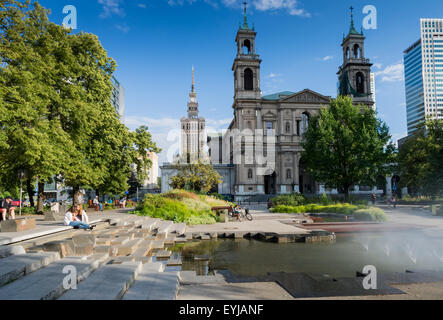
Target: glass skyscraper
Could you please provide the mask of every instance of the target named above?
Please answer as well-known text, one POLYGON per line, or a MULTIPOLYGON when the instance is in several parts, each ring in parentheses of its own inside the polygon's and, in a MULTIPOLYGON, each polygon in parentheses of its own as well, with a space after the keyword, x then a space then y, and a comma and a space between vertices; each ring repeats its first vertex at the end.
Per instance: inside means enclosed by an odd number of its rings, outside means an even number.
POLYGON ((406 92, 407 123, 408 129, 408 135, 412 134, 417 130, 417 126, 422 123, 428 117, 435 119, 443 119, 443 19, 420 19, 421 33, 421 38, 404 51, 405 86, 406 92))

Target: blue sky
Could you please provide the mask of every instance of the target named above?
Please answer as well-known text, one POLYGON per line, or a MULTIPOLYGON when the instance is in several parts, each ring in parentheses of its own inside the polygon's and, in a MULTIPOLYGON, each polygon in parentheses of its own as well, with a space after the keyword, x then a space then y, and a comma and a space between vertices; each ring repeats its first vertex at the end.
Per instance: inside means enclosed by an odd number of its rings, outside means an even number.
MULTIPOLYGON (((197 92, 201 116, 206 117, 209 128, 226 128, 232 118, 233 86, 232 65, 236 51, 234 42, 239 23, 242 19, 242 1, 224 0, 40 0, 41 5, 52 10, 50 20, 61 25, 64 17, 63 6, 74 5, 77 9, 77 30, 97 34, 108 54, 116 60, 118 67, 115 75, 125 88, 125 122, 132 130, 142 124, 149 126, 154 138, 164 150, 159 158, 165 162, 168 151, 172 153, 178 145, 176 133, 179 128, 179 119, 186 114, 188 95, 191 84, 191 67, 195 67, 197 92)), ((336 72, 342 63, 341 42, 350 25, 349 6, 354 6, 356 28, 360 30, 364 16, 362 12, 364 5, 374 5, 377 10, 377 30, 364 30, 366 38, 365 54, 374 64, 372 70, 376 75, 376 92, 378 114, 388 125, 395 140, 407 135, 403 67, 403 51, 420 37, 419 18, 443 18, 443 1, 439 0, 363 0, 328 0, 248 0, 248 20, 250 24, 254 23, 257 33, 256 44, 257 52, 262 59, 261 74, 263 94, 285 91, 297 91, 309 88, 322 94, 335 97, 337 82, 336 72)))

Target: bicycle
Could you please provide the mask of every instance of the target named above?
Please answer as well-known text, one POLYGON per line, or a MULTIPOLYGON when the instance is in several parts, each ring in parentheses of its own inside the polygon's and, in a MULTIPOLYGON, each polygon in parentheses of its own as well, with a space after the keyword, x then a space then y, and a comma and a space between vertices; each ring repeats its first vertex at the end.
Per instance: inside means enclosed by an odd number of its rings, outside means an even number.
POLYGON ((237 217, 237 220, 242 221, 242 219, 246 218, 248 221, 252 221, 253 219, 252 215, 250 214, 249 209, 243 209, 239 208, 241 209, 237 212, 232 211, 231 216, 232 217, 234 218, 237 217))

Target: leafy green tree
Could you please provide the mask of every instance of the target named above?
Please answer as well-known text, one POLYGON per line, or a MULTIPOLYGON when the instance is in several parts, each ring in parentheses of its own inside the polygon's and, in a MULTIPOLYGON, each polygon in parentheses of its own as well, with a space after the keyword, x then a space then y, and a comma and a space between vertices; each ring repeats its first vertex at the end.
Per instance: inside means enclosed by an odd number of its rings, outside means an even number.
POLYGON ((401 186, 408 187, 410 193, 418 195, 422 195, 434 198, 435 197, 443 194, 443 120, 429 120, 403 143, 399 150, 398 159, 398 165, 401 186))
POLYGON ((182 189, 194 191, 207 193, 216 185, 222 182, 220 175, 215 171, 211 164, 202 163, 200 160, 196 163, 186 164, 179 164, 174 167, 177 171, 177 174, 171 178, 171 182, 170 185, 175 189, 182 189))
MULTIPOLYGON (((57 29, 47 18, 47 11, 37 3, 31 8, 29 1, 24 2, 12 1, 0 1, 0 57, 1 61, 0 74, 0 169, 4 177, 10 179, 9 188, 18 183, 17 175, 19 170, 26 170, 30 180, 39 178, 39 194, 42 195, 44 182, 50 179, 61 167, 66 158, 66 153, 72 145, 69 137, 65 132, 59 119, 50 116, 49 111, 57 98, 57 93, 54 89, 54 75, 57 71, 53 51, 54 42, 52 35, 57 32, 62 33, 67 31, 57 29)), ((44 208, 41 200, 40 202, 39 212, 44 208)))
POLYGON ((28 188, 38 178, 39 200, 38 212, 43 210, 44 184, 60 173, 66 185, 72 186, 76 202, 81 187, 91 187, 104 192, 117 193, 127 190, 127 180, 130 175, 130 164, 136 162, 140 171, 149 167, 150 163, 146 155, 147 151, 159 151, 145 126, 132 133, 121 123, 111 103, 112 86, 111 78, 116 66, 115 61, 109 57, 95 35, 84 33, 73 34, 69 30, 48 21, 48 11, 35 2, 32 7, 30 1, 0 0, 0 158, 0 182, 12 187, 18 182, 15 178, 19 169, 26 169, 28 173, 28 188))
POLYGON ((309 173, 315 180, 324 182, 326 186, 339 189, 348 199, 350 187, 354 185, 363 185, 374 186, 378 175, 385 176, 391 169, 390 164, 394 161, 395 147, 390 141, 391 137, 387 125, 377 118, 373 110, 363 105, 354 106, 350 97, 339 97, 332 99, 329 108, 323 108, 318 116, 313 117, 310 121, 308 129, 305 135, 305 140, 302 144, 304 149, 302 160, 305 164, 309 173))

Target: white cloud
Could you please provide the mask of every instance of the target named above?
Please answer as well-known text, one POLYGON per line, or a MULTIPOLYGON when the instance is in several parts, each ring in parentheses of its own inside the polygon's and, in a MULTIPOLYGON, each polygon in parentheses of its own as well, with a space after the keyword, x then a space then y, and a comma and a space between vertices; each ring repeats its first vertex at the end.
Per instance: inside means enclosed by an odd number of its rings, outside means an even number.
POLYGON ((291 15, 310 17, 310 13, 307 12, 303 9, 298 8, 298 0, 254 0, 252 4, 253 4, 256 9, 260 11, 275 10, 279 10, 281 9, 286 10, 291 15))
POLYGON ((374 71, 375 76, 381 76, 381 81, 384 82, 392 82, 403 81, 404 79, 404 68, 403 63, 397 63, 397 64, 386 66, 383 70, 375 72, 374 71))
POLYGON ((324 61, 328 61, 333 59, 334 57, 329 55, 321 58, 317 58, 317 60, 324 61))
POLYGON ((375 63, 373 64, 376 69, 381 69, 382 68, 382 64, 380 63, 375 63))
POLYGON ((138 5, 137 3, 137 6, 144 9, 147 8, 147 5, 143 3, 139 3, 138 5))
POLYGON ((125 13, 123 9, 120 5, 121 5, 122 0, 98 0, 98 3, 102 5, 103 9, 103 11, 100 15, 101 18, 106 18, 112 16, 112 15, 125 16, 125 13))
POLYGON ((130 31, 130 27, 128 27, 125 23, 124 25, 116 24, 115 27, 120 31, 124 33, 128 33, 130 31))

